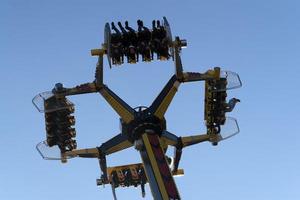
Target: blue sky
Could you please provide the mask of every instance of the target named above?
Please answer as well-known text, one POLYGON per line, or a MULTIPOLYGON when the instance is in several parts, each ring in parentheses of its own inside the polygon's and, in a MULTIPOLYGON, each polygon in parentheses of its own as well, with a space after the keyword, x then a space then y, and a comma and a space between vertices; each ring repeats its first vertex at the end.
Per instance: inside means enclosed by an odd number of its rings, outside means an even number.
MULTIPOLYGON (((110 187, 97 188, 95 180, 100 174, 97 160, 83 159, 73 159, 66 164, 42 160, 34 148, 37 143, 45 139, 43 115, 37 112, 31 103, 31 99, 38 93, 52 89, 55 83, 62 82, 67 87, 93 80, 96 58, 90 56, 90 49, 99 47, 103 40, 103 29, 106 22, 128 21, 133 23, 138 19, 143 19, 145 24, 150 25, 151 21, 166 16, 171 24, 173 34, 188 40, 188 48, 183 50, 182 57, 185 70, 201 72, 216 66, 239 73, 243 82, 243 88, 228 92, 229 97, 237 96, 242 101, 230 115, 238 119, 241 131, 239 135, 214 147, 207 143, 185 149, 180 166, 185 169, 185 177, 175 178, 182 198, 194 200, 203 199, 217 200, 221 199, 240 200, 295 200, 300 199, 299 115, 300 109, 299 103, 300 45, 299 2, 290 0, 244 1, 233 0, 223 1, 143 1, 73 1, 1 0, 0 5, 0 87, 1 91, 0 118, 0 156, 0 199, 7 200, 64 199, 112 199, 110 187)), ((149 64, 127 65, 109 70, 105 61, 105 83, 132 106, 149 105, 167 81, 174 71, 173 62, 154 62, 149 64)), ((70 98, 76 105, 77 139, 79 148, 95 147, 119 132, 118 117, 98 93, 70 98)), ((205 130, 203 120, 203 82, 182 85, 166 115, 169 130, 179 135, 199 134, 205 130)), ((107 163, 111 166, 141 161, 138 152, 131 149, 109 157, 107 163)), ((118 199, 141 199, 139 189, 117 189, 118 199)), ((152 199, 148 188, 146 199, 152 199)))

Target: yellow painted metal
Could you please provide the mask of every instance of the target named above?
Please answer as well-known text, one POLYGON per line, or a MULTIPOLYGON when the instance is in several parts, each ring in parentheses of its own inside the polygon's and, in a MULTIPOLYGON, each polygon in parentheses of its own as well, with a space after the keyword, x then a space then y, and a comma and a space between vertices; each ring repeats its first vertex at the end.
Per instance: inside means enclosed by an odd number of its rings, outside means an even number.
POLYGON ((174 146, 177 144, 177 141, 174 141, 169 139, 165 137, 161 137, 161 143, 163 148, 165 148, 169 145, 174 146))
POLYGON ((177 81, 173 84, 173 86, 166 96, 165 97, 154 114, 157 117, 161 119, 163 119, 165 113, 173 98, 177 91, 179 87, 180 83, 181 82, 177 81))
POLYGON ((132 113, 131 113, 122 105, 107 92, 106 90, 102 89, 101 88, 100 92, 106 100, 112 107, 121 117, 126 123, 128 123, 134 119, 134 117, 132 113))
MULTIPOLYGON (((107 174, 110 175, 112 175, 110 174, 114 171, 120 170, 129 169, 135 168, 134 169, 144 168, 144 167, 143 163, 133 163, 135 164, 124 165, 118 166, 108 167, 107 170, 107 174)), ((184 171, 185 170, 181 169, 176 170, 178 171, 172 172, 172 175, 176 177, 177 176, 182 176, 184 175, 184 171)))
POLYGON ((121 143, 120 143, 117 145, 113 146, 113 147, 108 149, 105 151, 106 155, 108 155, 114 153, 118 151, 120 151, 124 149, 128 148, 132 146, 132 142, 131 144, 129 141, 125 141, 121 143))
MULTIPOLYGON (((124 165, 118 166, 108 167, 107 169, 107 173, 110 174, 111 174, 112 171, 117 170, 121 170, 131 168, 139 168, 143 167, 144 169, 144 167, 143 163, 133 163, 135 164, 124 165)), ((172 171, 172 175, 176 177, 176 176, 180 176, 184 175, 184 171, 183 169, 179 169, 175 172, 172 171)))
POLYGON ((94 56, 99 56, 104 55, 104 52, 106 52, 102 49, 92 49, 91 51, 91 55, 94 56))
POLYGON ((90 148, 86 149, 79 149, 65 152, 63 155, 66 157, 73 157, 77 156, 81 157, 98 158, 99 156, 99 152, 97 148, 90 148))
POLYGON ((85 85, 89 87, 86 87, 90 89, 86 91, 82 91, 77 88, 79 87, 75 87, 73 88, 67 89, 66 94, 69 95, 75 94, 86 93, 84 92, 88 93, 97 92, 97 89, 95 83, 89 83, 85 85))
MULTIPOLYGON (((158 167, 157 162, 154 156, 151 145, 148 138, 147 133, 143 134, 142 139, 145 146, 145 148, 149 157, 149 159, 151 163, 152 168, 155 176, 155 178, 159 186, 159 189, 163 198, 163 200, 169 200, 169 199, 164 183, 158 167)), ((146 173, 147 175, 147 170, 146 173)), ((147 176, 149 179, 148 175, 147 176)))
POLYGON ((55 96, 58 98, 65 98, 66 96, 82 94, 98 92, 98 90, 94 82, 90 83, 86 83, 86 85, 88 89, 84 90, 81 90, 77 88, 79 87, 67 88, 66 89, 65 91, 60 93, 56 93, 55 96))
MULTIPOLYGON (((214 67, 216 68, 207 71, 199 77, 199 80, 213 80, 211 79, 219 80, 220 78, 220 74, 221 72, 220 67, 214 67)), ((183 74, 186 76, 184 77, 187 81, 188 80, 188 76, 190 75, 186 74, 183 74)))
POLYGON ((165 151, 168 147, 168 144, 166 139, 164 139, 160 138, 162 139, 161 142, 161 146, 165 151))
POLYGON ((194 144, 200 143, 201 142, 208 141, 210 140, 210 136, 206 134, 202 134, 204 135, 199 135, 191 136, 183 137, 181 138, 183 146, 184 147, 194 144))
POLYGON ((172 170, 172 175, 175 176, 183 176, 184 174, 184 170, 182 169, 178 169, 178 170, 174 172, 172 170))
POLYGON ((143 164, 141 163, 137 163, 133 164, 127 165, 118 166, 108 167, 107 170, 107 174, 111 174, 113 172, 111 171, 120 170, 131 168, 139 168, 143 167, 143 164))

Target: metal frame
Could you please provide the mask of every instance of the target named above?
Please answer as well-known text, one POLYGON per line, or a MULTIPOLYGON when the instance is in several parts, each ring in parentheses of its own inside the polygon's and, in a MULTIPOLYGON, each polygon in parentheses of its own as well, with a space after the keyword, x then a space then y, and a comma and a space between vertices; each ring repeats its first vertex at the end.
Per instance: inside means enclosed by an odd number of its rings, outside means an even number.
MULTIPOLYGON (((95 49, 91 50, 92 56, 98 56, 98 61, 96 66, 95 81, 70 88, 65 88, 62 92, 54 93, 58 97, 99 92, 107 102, 118 114, 122 123, 122 130, 127 130, 127 132, 123 131, 100 146, 95 148, 74 150, 66 152, 62 155, 63 158, 78 157, 98 158, 102 173, 101 179, 99 180, 99 184, 112 184, 108 178, 107 169, 106 156, 133 146, 139 151, 152 193, 155 200, 181 199, 172 174, 176 174, 182 154, 182 149, 188 146, 212 140, 211 136, 207 134, 203 134, 185 137, 179 137, 169 132, 165 128, 165 121, 164 116, 178 89, 181 83, 218 79, 220 75, 220 68, 215 68, 204 73, 184 72, 182 65, 180 54, 182 47, 186 46, 186 41, 182 40, 177 37, 170 45, 173 54, 175 68, 175 72, 157 97, 150 106, 143 111, 139 112, 131 107, 103 83, 103 56, 109 53, 110 31, 110 27, 106 23, 105 30, 105 42, 100 49, 95 49), (169 145, 175 147, 174 156, 174 163, 171 170, 165 156, 165 151, 169 145), (141 122, 141 115, 146 116, 147 120, 141 122), (137 130, 138 134, 133 136, 133 130, 137 130)), ((111 61, 108 54, 109 66, 111 67, 111 61)), ((165 24, 169 26, 167 21, 164 17, 165 24)))
MULTIPOLYGON (((174 166, 172 172, 177 172, 182 152, 182 148, 205 141, 211 140, 206 134, 186 137, 179 137, 164 130, 160 133, 156 133, 150 129, 146 133, 142 134, 141 139, 143 148, 139 149, 146 173, 154 199, 158 200, 175 199, 181 199, 171 172, 169 168, 166 174, 163 173, 163 167, 169 166, 165 158, 164 151, 167 145, 175 146, 174 161, 174 166), (154 145, 153 141, 158 144, 154 145), (155 150, 159 152, 155 154, 155 150)), ((118 114, 123 122, 128 124, 136 119, 136 111, 125 102, 105 85, 103 83, 103 57, 105 49, 92 50, 92 55, 99 55, 99 60, 96 69, 96 78, 94 82, 85 84, 71 88, 67 88, 64 93, 56 94, 64 96, 99 92, 110 105, 118 114)), ((172 76, 160 93, 147 110, 152 115, 162 120, 181 83, 188 82, 201 81, 214 78, 214 69, 203 74, 199 73, 183 72, 182 67, 181 60, 178 49, 178 41, 174 41, 175 57, 175 72, 177 73, 172 76)), ((98 157, 102 171, 102 183, 108 184, 105 156, 128 148, 134 145, 124 133, 121 133, 104 143, 98 148, 82 150, 75 150, 65 153, 65 157, 72 157, 76 156, 83 157, 98 157)))

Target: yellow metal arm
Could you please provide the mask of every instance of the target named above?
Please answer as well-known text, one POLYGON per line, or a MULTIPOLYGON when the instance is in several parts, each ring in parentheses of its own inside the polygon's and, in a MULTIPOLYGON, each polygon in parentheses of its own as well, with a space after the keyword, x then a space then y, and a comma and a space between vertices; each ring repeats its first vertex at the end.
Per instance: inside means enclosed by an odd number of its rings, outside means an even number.
POLYGON ((101 145, 98 149, 102 155, 107 155, 123 150, 132 146, 134 145, 130 142, 129 141, 127 136, 121 133, 120 133, 107 141, 101 145))
POLYGON ((128 123, 134 119, 134 113, 135 111, 125 102, 106 86, 104 85, 100 90, 99 92, 115 111, 117 112, 124 122, 128 123))
POLYGON ((184 72, 183 75, 182 79, 178 79, 181 80, 183 82, 187 82, 202 81, 214 79, 216 80, 220 79, 220 69, 219 67, 216 67, 212 70, 208 70, 208 71, 204 73, 194 72, 184 72))
POLYGON ((103 84, 103 55, 105 54, 105 50, 103 49, 92 49, 91 51, 91 55, 94 56, 98 56, 98 61, 96 67, 95 80, 95 84, 96 82, 97 87, 101 87, 103 84))
POLYGON ((198 135, 183 137, 181 137, 182 147, 182 148, 196 144, 207 141, 210 141, 210 136, 206 134, 201 134, 203 135, 198 135))
POLYGON ((99 156, 99 150, 96 148, 90 148, 86 149, 80 149, 76 150, 68 151, 63 154, 63 157, 76 157, 93 158, 98 158, 99 156))
POLYGON ((176 72, 176 76, 180 79, 182 78, 183 74, 183 68, 181 58, 179 52, 180 54, 180 51, 177 43, 175 41, 174 50, 175 51, 174 54, 175 52, 174 59, 175 66, 176 72))
POLYGON ((126 123, 128 123, 134 119, 134 110, 125 102, 114 93, 108 87, 103 84, 103 56, 106 52, 106 50, 102 48, 103 49, 92 49, 91 51, 91 55, 94 56, 98 56, 98 62, 96 67, 95 80, 95 85, 100 93, 110 105, 119 115, 126 123))
POLYGON ((102 156, 107 155, 123 150, 132 146, 133 146, 133 144, 129 142, 127 136, 126 136, 122 134, 119 134, 117 135, 101 145, 100 147, 95 148, 79 149, 65 152, 63 155, 63 156, 67 158, 70 157, 77 157, 94 158, 98 158, 102 156))
POLYGON ((92 93, 98 92, 98 91, 94 82, 90 83, 87 83, 76 86, 72 88, 63 88, 65 89, 54 94, 58 97, 63 96, 67 96, 83 94, 92 93))
POLYGON ((158 96, 152 104, 150 108, 151 112, 157 117, 160 119, 163 119, 165 114, 179 87, 180 83, 177 79, 177 78, 175 75, 171 77, 171 78, 158 96))

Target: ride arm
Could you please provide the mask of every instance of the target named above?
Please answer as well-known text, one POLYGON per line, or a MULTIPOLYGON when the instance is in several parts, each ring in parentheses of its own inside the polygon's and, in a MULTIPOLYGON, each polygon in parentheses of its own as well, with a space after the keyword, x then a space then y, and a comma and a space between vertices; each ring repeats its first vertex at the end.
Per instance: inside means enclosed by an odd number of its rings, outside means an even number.
POLYGON ((53 88, 53 93, 54 93, 57 98, 58 96, 58 98, 67 96, 83 94, 92 93, 98 92, 98 90, 94 82, 90 83, 86 83, 79 85, 76 86, 72 88, 66 88, 62 87, 62 84, 56 84, 54 90, 53 88))
POLYGON ((132 143, 129 142, 127 136, 121 133, 116 136, 107 141, 108 142, 102 143, 102 145, 101 146, 97 148, 99 152, 99 164, 102 172, 101 179, 100 179, 104 184, 108 183, 107 167, 106 160, 106 155, 107 155, 123 150, 132 146, 132 143))
MULTIPOLYGON (((163 119, 164 115, 166 112, 178 89, 181 82, 196 81, 194 77, 193 80, 190 75, 187 73, 185 73, 186 78, 181 81, 179 79, 178 80, 176 75, 173 75, 171 78, 157 97, 154 101, 150 107, 150 111, 157 117, 160 119, 163 119)), ((196 77, 199 79, 200 75, 196 77)), ((201 80, 203 80, 202 77, 201 80)))
MULTIPOLYGON (((165 114, 179 87, 180 83, 189 82, 208 80, 212 79, 216 79, 221 76, 220 75, 220 68, 217 67, 212 70, 208 70, 208 71, 204 73, 186 72, 182 73, 182 78, 178 77, 177 75, 173 75, 171 78, 157 97, 154 101, 150 107, 150 112, 151 112, 157 117, 162 120, 165 114)), ((179 73, 183 69, 179 69, 176 65, 176 68, 179 73)))
POLYGON ((99 156, 99 152, 98 148, 89 148, 85 149, 78 149, 70 151, 65 152, 63 155, 63 157, 74 157, 91 158, 98 158, 99 156))
POLYGON ((130 141, 129 143, 128 137, 124 134, 121 133, 117 135, 104 143, 99 147, 97 147, 101 155, 109 155, 116 152, 123 150, 132 146, 133 145, 130 141))
POLYGON ((127 136, 123 134, 118 134, 118 135, 112 138, 106 142, 104 143, 99 147, 95 148, 79 149, 65 152, 64 155, 64 156, 69 157, 74 157, 93 158, 98 158, 102 156, 103 155, 107 155, 123 150, 132 146, 132 143, 129 142, 127 136))
POLYGON ((202 81, 214 79, 219 79, 220 75, 220 68, 218 67, 216 67, 212 70, 208 70, 208 71, 204 73, 194 72, 183 72, 183 76, 181 80, 181 82, 191 82, 202 81))
POLYGON ((105 50, 103 49, 92 49, 91 51, 91 55, 94 56, 98 56, 98 61, 96 65, 95 80, 95 84, 99 89, 103 84, 103 55, 105 54, 105 50))
POLYGON ((178 170, 180 159, 181 161, 182 150, 183 148, 206 141, 210 141, 210 136, 206 134, 189 136, 183 137, 178 137, 175 135, 167 131, 164 131, 161 137, 162 137, 162 139, 165 143, 165 145, 170 145, 175 147, 174 152, 174 160, 172 170, 173 174, 174 173, 178 170))
POLYGON ((150 112, 160 119, 163 119, 164 115, 166 112, 177 91, 180 84, 180 83, 177 79, 176 75, 173 75, 171 78, 160 93, 154 101, 150 107, 150 112))
POLYGON ((127 136, 123 134, 118 134, 118 135, 112 138, 106 142, 101 145, 100 147, 83 149, 79 149, 65 152, 63 155, 63 156, 68 157, 73 157, 92 158, 99 158, 103 156, 109 155, 116 152, 123 150, 132 146, 133 144, 129 142, 127 136))
POLYGON ((196 144, 207 141, 210 141, 211 139, 209 135, 205 134, 200 134, 202 135, 195 135, 191 136, 181 137, 182 148, 183 148, 196 144))
POLYGON ((179 79, 183 78, 183 68, 181 59, 180 54, 181 49, 181 45, 180 45, 181 43, 179 39, 180 38, 176 38, 175 42, 174 43, 174 55, 175 53, 174 57, 175 71, 176 75, 179 79))
POLYGON ((104 50, 102 49, 94 49, 90 51, 93 56, 96 55, 98 55, 98 61, 96 66, 95 81, 89 83, 85 83, 74 87, 72 88, 64 88, 62 84, 60 83, 56 84, 54 89, 53 90, 53 91, 57 97, 61 97, 75 95, 90 93, 94 93, 99 91, 99 89, 103 84, 103 58, 104 50))
POLYGON ((126 123, 130 122, 134 117, 134 110, 125 102, 112 91, 105 85, 103 83, 103 55, 105 51, 102 49, 92 49, 91 52, 92 56, 99 56, 95 75, 95 85, 98 90, 98 91, 110 105, 119 115, 126 123))
POLYGON ((124 101, 119 97, 111 90, 105 85, 104 86, 100 88, 99 92, 110 105, 113 109, 117 112, 124 122, 128 123, 134 119, 134 113, 135 111, 124 101))
POLYGON ((63 155, 65 158, 70 157, 74 157, 93 158, 97 158, 99 159, 99 163, 102 173, 101 180, 106 184, 108 180, 107 172, 106 155, 109 155, 116 152, 123 150, 132 146, 133 144, 128 141, 128 137, 121 133, 104 143, 99 147, 95 148, 81 149, 69 151, 64 153, 63 155))
POLYGON ((179 163, 181 158, 182 152, 182 144, 181 137, 179 137, 174 134, 167 131, 163 131, 161 138, 165 146, 165 148, 169 145, 170 145, 175 147, 174 152, 174 160, 172 168, 172 173, 176 173, 178 171, 179 163))
POLYGON ((211 141, 213 139, 207 134, 196 135, 181 137, 179 137, 167 131, 164 131, 161 137, 165 144, 166 145, 170 145, 176 147, 179 145, 180 146, 183 148, 186 147, 203 142, 207 141, 211 141))
POLYGON ((95 81, 87 83, 82 84, 71 88, 64 88, 62 83, 57 83, 52 91, 55 95, 58 98, 67 96, 83 94, 92 93, 98 92, 99 90, 103 85, 103 55, 105 51, 104 49, 94 49, 90 51, 93 56, 97 55, 98 57, 98 61, 96 66, 95 81))

